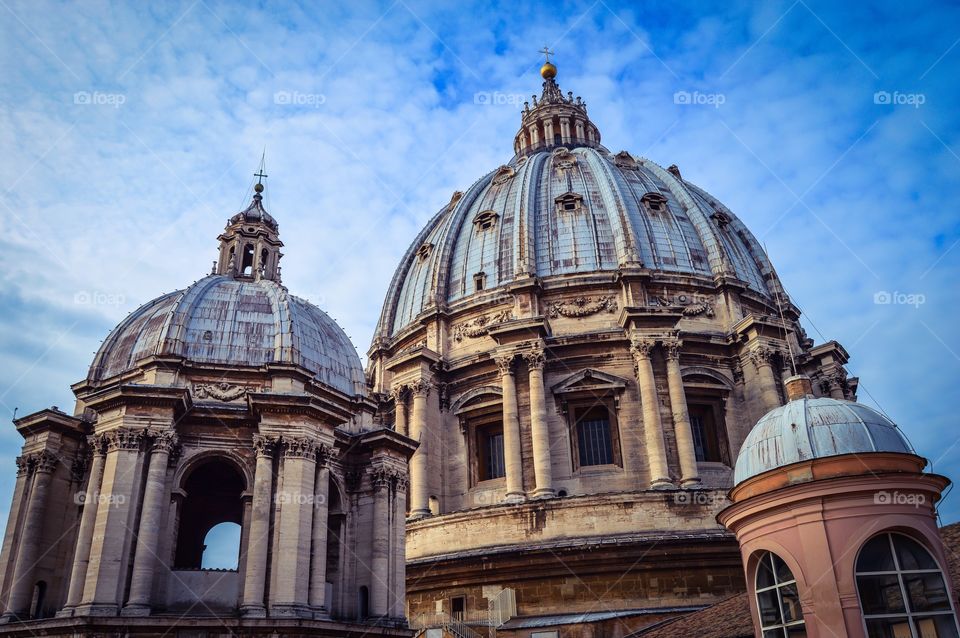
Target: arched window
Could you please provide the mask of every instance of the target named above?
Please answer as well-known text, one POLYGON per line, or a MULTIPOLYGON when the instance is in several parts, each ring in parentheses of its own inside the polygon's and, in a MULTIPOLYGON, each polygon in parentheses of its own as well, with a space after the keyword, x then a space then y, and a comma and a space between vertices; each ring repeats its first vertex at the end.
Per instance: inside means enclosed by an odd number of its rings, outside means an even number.
MULTIPOLYGON (((184 482, 183 489, 187 494, 180 511, 174 566, 179 569, 200 569, 204 567, 205 550, 209 532, 221 523, 231 523, 239 526, 242 522, 243 509, 242 496, 245 489, 244 479, 230 462, 220 459, 212 459, 193 469, 184 482)), ((229 545, 229 551, 237 551, 232 560, 235 566, 239 552, 239 541, 229 545)), ((210 540, 222 540, 213 535, 210 540)))
POLYGON ((917 542, 902 534, 885 533, 873 538, 864 545, 856 562, 857 587, 868 636, 872 638, 941 638, 958 636, 958 628, 950 597, 941 570, 930 553, 917 542))
POLYGON ((246 276, 253 276, 253 270, 254 248, 252 244, 246 244, 244 247, 240 272, 241 275, 246 276))
POLYGON ((770 552, 764 552, 758 564, 756 578, 756 595, 763 638, 796 638, 807 635, 806 633, 796 580, 790 569, 780 557, 770 552))

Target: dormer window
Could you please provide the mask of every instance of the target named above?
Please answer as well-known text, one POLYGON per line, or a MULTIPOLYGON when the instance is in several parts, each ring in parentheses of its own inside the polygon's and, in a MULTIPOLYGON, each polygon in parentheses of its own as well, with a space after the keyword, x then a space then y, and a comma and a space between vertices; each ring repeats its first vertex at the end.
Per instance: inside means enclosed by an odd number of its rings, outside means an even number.
POLYGON ((577 193, 569 192, 555 198, 555 204, 557 213, 570 214, 575 214, 581 212, 582 208, 583 196, 577 193))
POLYGON ((474 291, 479 292, 484 290, 486 286, 486 276, 485 272, 480 271, 474 275, 474 291))
POLYGON ((637 170, 638 166, 636 161, 627 151, 621 151, 614 156, 614 162, 616 166, 622 169, 633 170, 637 170))
POLYGON ((420 261, 426 260, 430 255, 434 247, 433 243, 423 243, 417 251, 417 256, 420 261))
POLYGON ((515 170, 511 167, 507 165, 502 165, 497 171, 493 178, 492 183, 495 185, 503 184, 513 178, 515 174, 515 170))
POLYGON ((641 198, 641 202, 646 206, 649 211, 654 212, 663 212, 667 210, 667 201, 665 197, 658 193, 648 192, 641 198))
POLYGON ((473 222, 479 231, 485 231, 491 229, 496 225, 499 215, 495 212, 491 210, 487 210, 479 213, 474 218, 473 222))
POLYGON ((716 211, 710 216, 716 223, 720 228, 725 228, 730 221, 730 219, 727 215, 720 211, 716 211))

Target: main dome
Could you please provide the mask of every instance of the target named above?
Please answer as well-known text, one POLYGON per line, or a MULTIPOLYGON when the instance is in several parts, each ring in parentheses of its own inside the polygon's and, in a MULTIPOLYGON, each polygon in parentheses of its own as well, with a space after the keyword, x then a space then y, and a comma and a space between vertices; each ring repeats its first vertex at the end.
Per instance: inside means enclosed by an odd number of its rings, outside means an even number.
POLYGON ((523 113, 523 125, 515 140, 515 158, 484 176, 463 193, 458 193, 431 220, 408 249, 390 285, 376 336, 391 339, 422 314, 530 278, 566 277, 592 273, 613 273, 627 265, 699 278, 712 286, 718 278, 741 281, 745 287, 768 298, 773 269, 760 245, 738 217, 708 193, 682 178, 675 165, 667 169, 623 151, 614 155, 599 144, 599 132, 586 116, 586 105, 578 98, 564 97, 552 78, 546 78, 542 97, 523 113))

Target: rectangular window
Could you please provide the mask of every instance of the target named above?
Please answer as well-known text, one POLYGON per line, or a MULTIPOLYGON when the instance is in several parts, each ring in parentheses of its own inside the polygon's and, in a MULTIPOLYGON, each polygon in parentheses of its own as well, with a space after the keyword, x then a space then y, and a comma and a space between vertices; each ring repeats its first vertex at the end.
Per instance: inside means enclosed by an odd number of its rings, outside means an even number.
POLYGON ((722 462, 719 441, 713 407, 709 405, 700 405, 690 404, 688 408, 696 459, 701 462, 722 462))
POLYGON ((477 430, 477 436, 479 457, 479 481, 488 480, 505 477, 505 464, 502 427, 498 424, 494 426, 488 426, 477 430))
POLYGON ((577 411, 577 418, 576 427, 580 466, 605 465, 614 463, 613 447, 611 438, 609 412, 605 407, 600 406, 577 411))

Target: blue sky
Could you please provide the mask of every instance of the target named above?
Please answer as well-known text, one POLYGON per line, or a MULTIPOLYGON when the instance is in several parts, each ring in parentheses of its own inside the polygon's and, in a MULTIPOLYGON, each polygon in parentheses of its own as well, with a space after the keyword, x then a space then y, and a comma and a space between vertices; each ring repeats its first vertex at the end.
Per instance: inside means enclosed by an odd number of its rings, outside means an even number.
MULTIPOLYGON (((861 377, 860 401, 879 406, 900 425, 937 472, 960 477, 960 432, 954 407, 960 370, 958 275, 960 271, 960 127, 957 119, 960 8, 943 3, 878 3, 871 6, 809 0, 758 3, 654 2, 435 3, 413 1, 328 4, 187 2, 62 4, 0 0, 0 185, 0 412, 6 418, 52 405, 72 410, 70 383, 80 380, 108 330, 139 304, 207 274, 225 218, 246 204, 261 151, 267 148, 267 207, 281 222, 285 284, 332 314, 365 353, 392 270, 417 231, 451 195, 510 158, 522 100, 539 90, 539 47, 555 49, 561 87, 584 97, 607 146, 673 165, 736 211, 764 244, 815 340, 837 339, 851 352, 850 372, 861 377), (691 94, 693 104, 677 104, 677 92, 691 94), (884 291, 897 303, 875 303, 884 291)), ((20 438, 10 423, 0 430, 0 507, 7 508, 20 438)), ((944 522, 960 521, 960 499, 953 495, 940 508, 944 522)))

